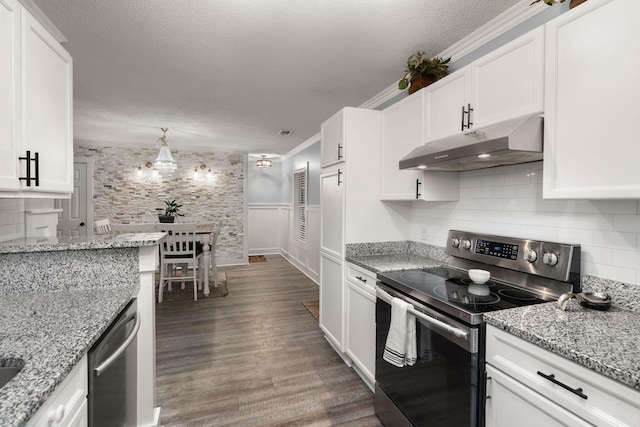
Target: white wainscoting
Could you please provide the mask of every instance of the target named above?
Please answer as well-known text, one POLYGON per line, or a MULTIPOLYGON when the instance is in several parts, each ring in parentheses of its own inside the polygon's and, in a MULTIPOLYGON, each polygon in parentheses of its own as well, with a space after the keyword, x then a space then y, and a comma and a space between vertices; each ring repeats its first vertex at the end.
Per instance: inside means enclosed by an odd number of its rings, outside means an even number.
POLYGON ((297 240, 293 231, 293 205, 280 205, 248 204, 248 215, 249 255, 272 254, 276 253, 281 255, 315 282, 319 284, 320 244, 320 205, 308 205, 307 210, 307 223, 306 238, 304 242, 297 240))

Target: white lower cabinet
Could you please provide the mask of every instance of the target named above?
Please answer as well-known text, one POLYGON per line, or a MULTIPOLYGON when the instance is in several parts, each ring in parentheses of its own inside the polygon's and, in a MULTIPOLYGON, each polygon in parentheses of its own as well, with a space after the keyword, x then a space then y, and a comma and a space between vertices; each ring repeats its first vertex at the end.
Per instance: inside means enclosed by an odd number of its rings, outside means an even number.
POLYGON ((640 391, 634 389, 490 325, 487 325, 487 383, 486 426, 552 426, 557 425, 580 426, 640 426, 640 391))
POLYGON ((87 356, 85 355, 77 364, 63 381, 29 421, 26 426, 61 426, 80 427, 87 426, 88 420, 87 406, 88 384, 88 373, 87 356))
POLYGON ((343 316, 344 310, 343 261, 324 252, 320 253, 320 271, 321 279, 319 309, 319 324, 327 339, 334 348, 340 353, 345 352, 344 343, 344 327, 343 316))
POLYGON ((346 287, 346 309, 345 313, 346 325, 346 353, 351 358, 354 369, 373 392, 375 383, 375 306, 376 302, 375 285, 376 280, 375 275, 352 264, 347 262, 346 287))

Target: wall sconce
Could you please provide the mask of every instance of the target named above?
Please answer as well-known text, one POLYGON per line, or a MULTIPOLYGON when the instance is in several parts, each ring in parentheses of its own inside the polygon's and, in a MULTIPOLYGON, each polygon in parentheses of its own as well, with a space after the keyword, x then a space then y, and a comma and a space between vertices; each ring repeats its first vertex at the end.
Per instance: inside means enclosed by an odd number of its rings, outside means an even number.
POLYGON ((259 167, 271 167, 272 165, 272 160, 266 158, 266 155, 262 155, 261 154, 262 158, 257 160, 256 162, 256 166, 259 167))
MULTIPOLYGON (((140 177, 141 176, 143 176, 144 172, 141 165, 137 167, 136 175, 140 177)), ((153 163, 149 161, 148 161, 144 163, 144 166, 147 168, 151 168, 153 165, 153 163)))
POLYGON ((194 167, 194 177, 197 177, 199 172, 199 170, 203 172, 203 174, 205 170, 207 170, 206 175, 207 179, 212 178, 213 174, 212 173, 211 168, 206 168, 208 167, 204 164, 200 164, 199 166, 194 167))

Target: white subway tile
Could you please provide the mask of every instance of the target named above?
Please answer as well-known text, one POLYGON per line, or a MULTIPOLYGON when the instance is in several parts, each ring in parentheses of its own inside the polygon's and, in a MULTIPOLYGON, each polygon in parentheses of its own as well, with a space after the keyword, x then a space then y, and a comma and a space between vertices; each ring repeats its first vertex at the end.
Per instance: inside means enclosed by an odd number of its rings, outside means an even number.
POLYGON ((473 198, 483 198, 485 199, 492 198, 492 188, 490 187, 481 187, 479 188, 474 188, 473 191, 473 198))
POLYGON ((582 274, 587 274, 607 279, 619 281, 627 283, 636 283, 636 274, 634 269, 625 268, 596 263, 583 262, 582 274))
POLYGON ((479 188, 480 187, 470 187, 462 188, 461 186, 460 191, 460 198, 461 200, 474 198, 474 196, 475 188, 479 188))
POLYGON ((536 171, 531 171, 529 174, 531 183, 542 183, 543 181, 543 175, 542 170, 534 170, 536 171))
POLYGON ((606 231, 594 230, 593 233, 593 239, 592 244, 598 246, 607 247, 615 249, 631 250, 635 250, 637 246, 637 235, 634 233, 626 233, 606 231))
POLYGON ((483 210, 493 210, 500 211, 505 209, 505 203, 509 203, 509 200, 501 199, 482 199, 483 204, 482 207, 483 210))
POLYGON ((465 200, 463 205, 465 210, 466 209, 477 210, 482 210, 483 208, 483 204, 484 200, 482 199, 467 199, 469 200, 465 200))
POLYGON ((542 196, 542 186, 537 184, 531 184, 527 185, 520 185, 516 186, 516 198, 525 198, 529 199, 533 198, 540 199, 542 196))
POLYGON ((537 198, 533 198, 529 200, 529 210, 533 211, 550 212, 558 212, 558 200, 545 200, 537 198))
POLYGON ((521 237, 537 240, 557 241, 557 229, 554 227, 530 226, 526 227, 526 234, 521 237))
POLYGON ((615 215, 614 222, 614 231, 640 233, 640 215, 615 215))
POLYGON ((589 245, 581 245, 581 259, 584 261, 594 263, 598 263, 610 265, 614 265, 614 249, 595 246, 589 245))
POLYGON ((614 223, 614 215, 608 214, 586 214, 576 213, 566 217, 572 219, 573 224, 573 228, 586 229, 605 231, 613 231, 614 223))
POLYGON ((501 174, 497 174, 499 175, 492 175, 484 176, 483 179, 483 186, 486 187, 501 186, 505 185, 505 175, 501 174))
POLYGON ((636 269, 640 267, 640 252, 636 251, 614 250, 613 253, 613 260, 612 265, 619 267, 623 267, 636 269))
POLYGON ((562 242, 578 244, 583 245, 589 245, 592 243, 593 237, 592 238, 593 230, 580 229, 568 228, 562 227, 558 229, 558 241, 562 242))
POLYGON ((497 187, 491 187, 491 197, 501 199, 508 199, 515 198, 517 190, 516 191, 516 186, 499 186, 497 187))
POLYGON ((530 199, 509 199, 507 200, 503 200, 503 209, 509 211, 529 211, 530 199))
POLYGON ((463 189, 471 188, 480 187, 483 185, 483 181, 482 177, 474 176, 461 176, 460 179, 460 188, 463 189))
POLYGON ((519 172, 512 173, 505 175, 505 181, 507 185, 529 185, 531 182, 530 174, 524 170, 519 172))
POLYGON ((591 201, 585 200, 558 200, 558 212, 567 213, 589 213, 593 212, 593 207, 591 201))
POLYGON ((590 201, 592 208, 594 212, 603 213, 619 214, 638 215, 638 201, 634 200, 594 200, 590 201))

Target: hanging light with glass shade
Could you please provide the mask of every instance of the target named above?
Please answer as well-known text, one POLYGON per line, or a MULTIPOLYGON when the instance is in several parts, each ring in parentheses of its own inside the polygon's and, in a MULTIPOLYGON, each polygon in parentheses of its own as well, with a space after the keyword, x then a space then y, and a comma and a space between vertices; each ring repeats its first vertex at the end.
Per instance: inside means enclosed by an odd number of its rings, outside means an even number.
POLYGON ((266 158, 266 155, 262 155, 261 154, 262 158, 257 160, 256 162, 256 166, 259 167, 271 167, 272 165, 272 160, 266 158))
POLYGON ((168 130, 168 128, 160 128, 163 132, 163 136, 159 139, 160 145, 160 151, 157 158, 153 161, 153 166, 163 178, 171 175, 177 168, 177 163, 172 156, 169 148, 168 141, 166 137, 166 133, 168 130))

